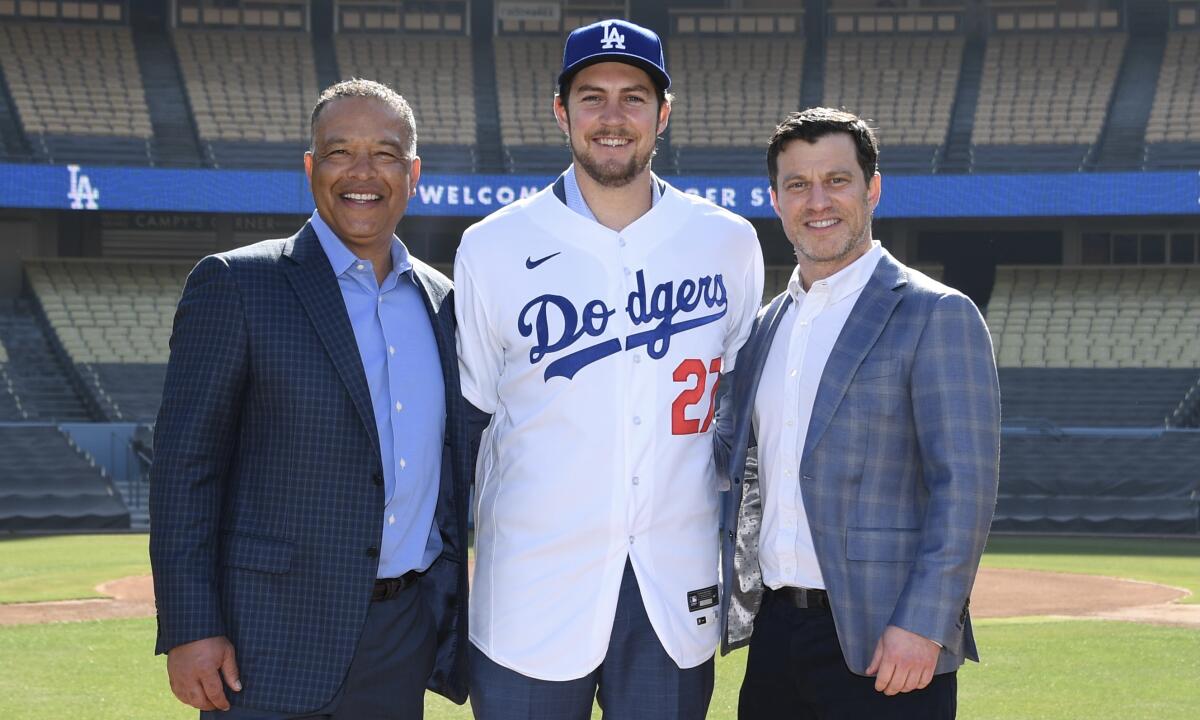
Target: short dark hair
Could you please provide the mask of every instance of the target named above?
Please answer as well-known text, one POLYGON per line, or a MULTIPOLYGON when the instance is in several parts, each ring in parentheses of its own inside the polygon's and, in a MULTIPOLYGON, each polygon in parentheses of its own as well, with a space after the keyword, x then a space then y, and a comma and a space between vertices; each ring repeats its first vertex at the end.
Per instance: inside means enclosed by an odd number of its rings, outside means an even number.
POLYGON ((314 150, 315 128, 320 114, 328 104, 338 99, 359 97, 379 100, 396 111, 405 127, 407 143, 406 152, 411 158, 416 156, 417 136, 414 114, 409 104, 401 95, 386 85, 375 81, 357 78, 339 82, 325 89, 320 95, 311 113, 310 120, 310 150, 314 150))
POLYGON ((850 135, 855 144, 858 163, 863 172, 865 181, 869 182, 878 170, 878 141, 873 131, 863 119, 847 111, 823 107, 816 107, 792 113, 776 127, 769 141, 767 152, 767 166, 771 187, 775 189, 778 178, 778 156, 792 140, 802 140, 811 144, 825 136, 837 133, 845 133, 850 135))

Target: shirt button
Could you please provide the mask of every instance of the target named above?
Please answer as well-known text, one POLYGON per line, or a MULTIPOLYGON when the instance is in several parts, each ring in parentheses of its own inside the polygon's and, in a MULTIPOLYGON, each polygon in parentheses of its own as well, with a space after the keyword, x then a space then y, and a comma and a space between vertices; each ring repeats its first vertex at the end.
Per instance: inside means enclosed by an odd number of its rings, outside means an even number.
POLYGON ((632 484, 636 486, 637 485, 639 485, 640 481, 640 480, 639 476, 633 476, 632 480, 632 484))
POLYGON ((618 243, 620 247, 625 247, 626 245, 626 240, 623 238, 619 238, 618 243))
POLYGON ((798 372, 796 369, 792 369, 789 374, 790 377, 796 377, 798 372))
POLYGON ((378 296, 377 299, 377 303, 381 303, 383 302, 383 298, 382 296, 378 296))
POLYGON ((400 468, 402 469, 406 468, 406 461, 404 458, 400 458, 399 463, 400 468))
POLYGON ((804 320, 799 321, 799 325, 803 327, 808 325, 810 321, 804 320))
POLYGON ((394 525, 396 521, 396 518, 394 514, 390 514, 388 518, 388 524, 390 525, 394 525))
POLYGON ((637 354, 633 354, 633 362, 638 365, 641 361, 641 356, 637 354))
POLYGON ((630 544, 633 544, 635 541, 635 537, 632 535, 630 535, 628 539, 630 544))
POLYGON ((640 416, 634 416, 633 420, 633 424, 636 425, 640 425, 641 421, 640 416))
POLYGON ((623 267, 624 274, 627 276, 631 275, 632 273, 631 269, 627 267, 625 267, 624 269, 623 267))
POLYGON ((356 269, 360 271, 365 270, 365 265, 360 263, 356 265, 356 269))
POLYGON ((787 419, 786 425, 790 427, 795 425, 794 420, 789 419, 788 421, 787 419))
POLYGON ((388 346, 388 351, 390 355, 394 355, 396 351, 394 346, 388 346))
POLYGON ((402 403, 398 400, 395 404, 395 408, 397 412, 402 411, 403 407, 402 403))

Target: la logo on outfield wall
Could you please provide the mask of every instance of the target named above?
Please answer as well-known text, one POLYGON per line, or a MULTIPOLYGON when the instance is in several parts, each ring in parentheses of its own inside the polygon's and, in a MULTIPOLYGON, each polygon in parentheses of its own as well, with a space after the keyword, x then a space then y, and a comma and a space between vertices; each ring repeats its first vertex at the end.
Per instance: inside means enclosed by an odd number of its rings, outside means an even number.
POLYGON ((80 173, 80 165, 68 165, 67 168, 70 174, 70 185, 68 197, 71 201, 70 208, 95 210, 100 208, 97 202, 100 196, 99 188, 93 186, 88 176, 80 173))

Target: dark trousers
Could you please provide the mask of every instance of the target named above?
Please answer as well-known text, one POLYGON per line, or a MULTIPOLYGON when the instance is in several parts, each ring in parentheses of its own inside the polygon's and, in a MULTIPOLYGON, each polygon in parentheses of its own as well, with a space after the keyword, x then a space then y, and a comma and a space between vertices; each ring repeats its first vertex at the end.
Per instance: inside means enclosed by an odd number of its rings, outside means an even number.
MULTIPOLYGON (((233 706, 229 712, 213 711, 200 713, 201 720, 420 720, 423 716, 425 686, 432 671, 436 648, 436 639, 432 615, 422 598, 419 582, 385 601, 371 602, 357 648, 343 684, 329 704, 311 713, 299 715, 289 715, 233 706)), ((318 654, 323 649, 314 647, 311 651, 318 654)))
POLYGON ((768 588, 751 638, 745 676, 739 699, 738 720, 953 720, 956 713, 956 673, 937 674, 925 689, 888 696, 874 689, 875 678, 856 675, 849 670, 840 647, 831 610, 818 608, 800 609, 773 598, 768 588))
POLYGON ((680 669, 664 650, 646 614, 634 572, 627 561, 622 580, 614 624, 606 656, 601 666, 585 677, 567 681, 546 681, 528 677, 495 663, 473 645, 470 649, 471 680, 470 701, 477 720, 589 720, 594 699, 598 699, 604 718, 620 720, 704 720, 713 691, 714 665, 712 658, 694 668, 680 669))

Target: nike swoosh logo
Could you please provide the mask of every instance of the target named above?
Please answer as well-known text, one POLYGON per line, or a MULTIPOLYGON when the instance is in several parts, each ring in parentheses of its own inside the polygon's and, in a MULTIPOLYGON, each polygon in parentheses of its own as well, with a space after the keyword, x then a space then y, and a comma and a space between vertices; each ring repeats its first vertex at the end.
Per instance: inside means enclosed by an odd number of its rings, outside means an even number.
POLYGON ((527 269, 533 269, 561 253, 561 251, 544 257, 535 261, 532 257, 528 257, 525 263, 527 269))

